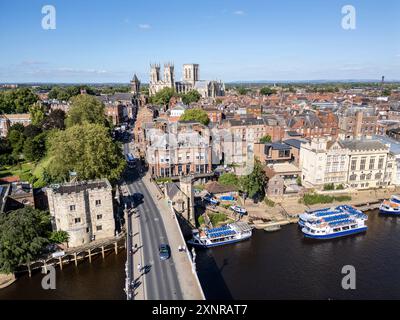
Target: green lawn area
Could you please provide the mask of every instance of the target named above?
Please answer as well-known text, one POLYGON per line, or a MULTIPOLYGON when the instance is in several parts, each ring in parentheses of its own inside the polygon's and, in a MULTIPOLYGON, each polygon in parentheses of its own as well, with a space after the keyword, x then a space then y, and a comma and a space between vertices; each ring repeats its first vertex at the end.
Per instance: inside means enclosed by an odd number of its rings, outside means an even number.
POLYGON ((335 196, 316 194, 305 194, 303 198, 304 204, 309 205, 331 203, 335 201, 342 202, 346 201, 350 201, 352 199, 351 196, 335 196))
POLYGON ((228 219, 230 220, 232 220, 228 218, 226 214, 222 213, 216 213, 212 214, 208 214, 209 217, 213 226, 215 227, 219 224, 221 224, 227 221, 228 219))
POLYGON ((19 176, 21 180, 28 175, 31 171, 34 165, 33 163, 29 162, 24 162, 13 166, 3 166, 0 170, 0 178, 3 178, 9 176, 19 176))
POLYGON ((33 186, 37 188, 45 186, 47 184, 43 180, 43 175, 44 169, 50 164, 51 158, 44 157, 40 162, 36 164, 31 162, 23 162, 19 164, 12 166, 5 166, 0 169, 0 179, 9 176, 19 176, 20 180, 25 181, 30 181, 30 182, 34 181, 33 186))

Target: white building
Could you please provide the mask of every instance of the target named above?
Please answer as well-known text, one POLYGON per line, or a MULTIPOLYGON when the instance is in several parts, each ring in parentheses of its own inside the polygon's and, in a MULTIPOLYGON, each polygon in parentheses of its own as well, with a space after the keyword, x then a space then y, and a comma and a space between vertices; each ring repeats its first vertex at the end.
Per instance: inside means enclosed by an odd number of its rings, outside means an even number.
POLYGON ((312 141, 301 145, 300 158, 300 165, 302 169, 302 182, 304 186, 321 188, 326 184, 342 185, 357 189, 363 189, 383 187, 396 183, 397 171, 396 160, 393 154, 389 151, 389 146, 377 140, 368 139, 358 140, 346 140, 332 141, 325 139, 313 139, 312 141))

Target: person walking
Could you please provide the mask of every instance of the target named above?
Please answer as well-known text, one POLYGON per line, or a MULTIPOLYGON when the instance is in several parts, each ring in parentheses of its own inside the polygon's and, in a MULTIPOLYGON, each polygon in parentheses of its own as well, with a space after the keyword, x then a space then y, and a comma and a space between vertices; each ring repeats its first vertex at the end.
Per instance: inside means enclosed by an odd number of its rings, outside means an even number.
POLYGON ((140 274, 142 268, 140 262, 137 267, 140 274))

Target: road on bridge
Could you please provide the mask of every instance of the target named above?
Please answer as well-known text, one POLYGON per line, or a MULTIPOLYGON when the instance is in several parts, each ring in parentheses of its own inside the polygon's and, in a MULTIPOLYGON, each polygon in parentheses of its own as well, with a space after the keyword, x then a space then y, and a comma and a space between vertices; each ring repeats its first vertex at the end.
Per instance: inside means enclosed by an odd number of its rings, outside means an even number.
MULTIPOLYGON (((144 275, 145 291, 145 299, 150 300, 181 300, 183 297, 177 276, 176 270, 172 256, 167 260, 161 261, 159 257, 159 245, 163 243, 168 244, 168 238, 164 224, 159 211, 150 193, 142 181, 141 178, 140 164, 136 164, 136 168, 128 169, 125 180, 130 194, 139 193, 143 195, 143 202, 136 207, 139 214, 140 232, 143 253, 144 265, 149 267, 149 271, 144 275)), ((124 153, 126 154, 130 152, 128 143, 124 144, 124 153)), ((131 220, 135 219, 132 215, 131 220)), ((177 248, 171 248, 172 251, 177 248)))

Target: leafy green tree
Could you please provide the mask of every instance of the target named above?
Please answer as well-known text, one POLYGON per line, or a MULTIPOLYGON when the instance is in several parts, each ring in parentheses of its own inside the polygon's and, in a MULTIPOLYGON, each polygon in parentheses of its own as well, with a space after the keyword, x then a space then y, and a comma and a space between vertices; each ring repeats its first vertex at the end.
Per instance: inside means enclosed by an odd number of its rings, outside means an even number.
POLYGON ((391 94, 391 90, 386 88, 386 89, 383 90, 382 95, 385 96, 390 96, 391 94))
POLYGON ((264 87, 260 89, 260 94, 263 95, 269 96, 270 95, 275 94, 278 92, 274 89, 272 89, 268 87, 264 87))
POLYGON ((151 97, 150 101, 152 104, 159 105, 164 105, 164 106, 168 105, 172 97, 176 96, 176 93, 174 89, 172 88, 167 88, 169 87, 165 88, 164 88, 151 97))
POLYGON ((259 198, 263 198, 265 193, 265 188, 267 180, 264 169, 260 161, 256 158, 254 163, 254 167, 252 173, 246 176, 242 177, 240 182, 242 191, 246 192, 250 198, 254 199, 257 195, 259 198))
POLYGON ((37 161, 44 157, 46 152, 46 133, 42 133, 32 138, 27 138, 24 143, 23 152, 25 159, 29 160, 30 161, 37 161))
POLYGON ((29 107, 38 101, 38 96, 32 92, 31 88, 18 88, 20 89, 8 90, 0 93, 0 114, 5 113, 24 113, 28 112, 29 107))
POLYGON ((4 138, 0 137, 0 167, 7 165, 13 164, 15 161, 15 160, 12 155, 12 150, 13 150, 8 140, 4 138))
POLYGON ((45 245, 48 244, 47 235, 51 227, 50 222, 50 217, 48 213, 34 209, 30 207, 26 207, 11 212, 7 214, 0 215, 0 271, 4 273, 9 273, 14 272, 17 266, 34 261, 42 251, 45 245))
POLYGON ((44 107, 42 103, 34 103, 33 105, 29 107, 29 112, 31 116, 31 123, 34 125, 40 125, 44 119, 45 117, 45 111, 44 107))
POLYGON ((64 111, 60 109, 57 109, 53 111, 47 116, 46 116, 42 123, 42 128, 45 130, 57 129, 64 130, 65 128, 65 121, 66 115, 64 111))
POLYGON ((180 117, 180 121, 197 121, 203 124, 204 125, 209 125, 207 124, 211 121, 210 120, 207 113, 202 109, 198 108, 192 108, 194 109, 189 109, 185 110, 184 114, 180 117))
POLYGON ((197 102, 201 99, 201 94, 196 90, 191 90, 185 94, 181 94, 180 96, 184 104, 189 105, 190 103, 197 102))
POLYGON ((94 97, 89 95, 79 95, 71 98, 71 104, 66 120, 65 120, 67 128, 79 124, 87 123, 96 124, 108 125, 108 121, 105 114, 105 108, 104 104, 94 97))
POLYGON ((246 88, 240 87, 242 88, 238 88, 237 91, 239 94, 240 95, 245 95, 250 91, 246 88))
POLYGON ((260 139, 260 143, 266 144, 264 143, 270 143, 272 140, 271 136, 267 135, 265 136, 260 139))
POLYGON ((23 133, 18 130, 13 129, 15 130, 9 130, 7 137, 8 140, 13 150, 12 153, 14 158, 18 160, 20 153, 21 155, 22 151, 24 145, 25 137, 23 133))
POLYGON ((238 186, 239 182, 239 180, 237 176, 233 173, 225 173, 221 175, 218 180, 219 183, 225 185, 238 186))
POLYGON ((49 149, 48 154, 51 161, 48 168, 48 172, 54 181, 62 181, 68 179, 70 171, 77 172, 78 179, 85 180, 99 178, 107 178, 113 181, 118 180, 123 171, 126 163, 119 145, 113 141, 106 127, 98 124, 94 124, 84 123, 86 124, 73 126, 63 131, 55 132, 49 139, 49 149))
POLYGON ((50 242, 58 244, 64 243, 69 241, 69 236, 68 232, 61 230, 57 231, 53 231, 50 236, 49 238, 50 242))
POLYGON ((41 127, 31 124, 25 127, 24 126, 23 135, 27 138, 33 138, 42 132, 41 127))

